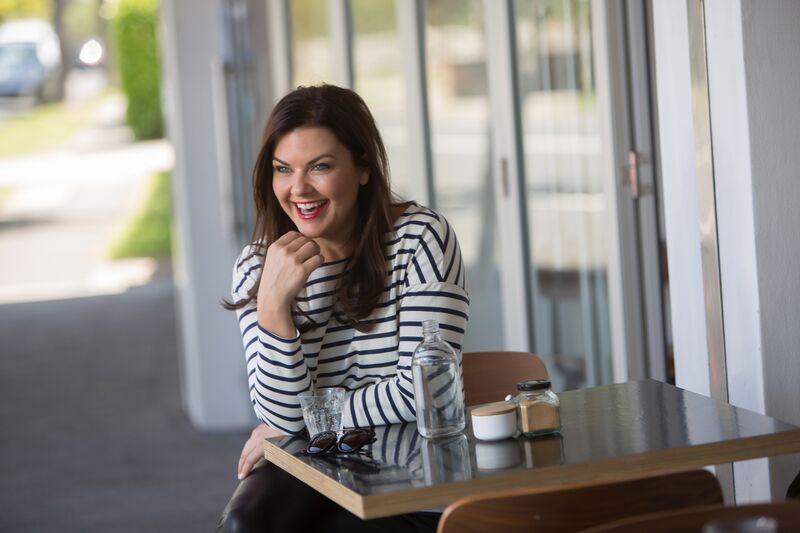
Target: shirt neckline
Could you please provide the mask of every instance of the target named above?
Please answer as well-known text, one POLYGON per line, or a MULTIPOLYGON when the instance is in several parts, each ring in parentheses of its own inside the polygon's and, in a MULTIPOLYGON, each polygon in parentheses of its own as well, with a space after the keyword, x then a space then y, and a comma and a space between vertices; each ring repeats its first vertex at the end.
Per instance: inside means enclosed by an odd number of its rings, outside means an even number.
MULTIPOLYGON (((392 231, 386 233, 391 233, 397 230, 399 225, 401 224, 404 217, 408 215, 409 211, 412 207, 420 207, 415 201, 409 201, 405 207, 404 211, 399 215, 392 225, 392 231)), ((336 265, 340 263, 344 263, 349 260, 353 256, 347 256, 347 257, 340 259, 328 261, 322 263, 319 268, 327 268, 336 265)))

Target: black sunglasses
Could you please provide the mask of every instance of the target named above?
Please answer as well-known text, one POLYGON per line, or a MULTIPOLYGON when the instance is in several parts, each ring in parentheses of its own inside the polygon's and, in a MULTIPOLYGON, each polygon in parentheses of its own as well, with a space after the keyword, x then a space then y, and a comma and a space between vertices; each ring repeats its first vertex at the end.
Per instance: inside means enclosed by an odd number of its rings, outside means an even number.
POLYGON ((341 436, 337 438, 337 433, 333 431, 328 431, 322 432, 314 436, 309 442, 305 452, 309 455, 318 455, 335 450, 341 453, 352 453, 357 451, 366 445, 376 441, 375 432, 372 428, 357 428, 344 431, 341 436))

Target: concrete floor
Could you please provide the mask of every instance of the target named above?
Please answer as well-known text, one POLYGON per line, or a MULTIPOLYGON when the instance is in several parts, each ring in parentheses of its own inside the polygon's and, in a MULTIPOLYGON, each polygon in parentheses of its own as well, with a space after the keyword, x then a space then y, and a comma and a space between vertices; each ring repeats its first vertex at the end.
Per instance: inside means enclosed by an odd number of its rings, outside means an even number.
POLYGON ((239 450, 247 434, 203 434, 192 429, 181 407, 172 282, 166 278, 121 294, 47 302, 0 305, 0 486, 0 531, 124 532, 159 531, 213 531, 219 514, 236 485, 235 471, 239 450))
POLYGON ((143 260, 109 261, 104 253, 120 224, 137 206, 150 174, 171 165, 171 148, 163 141, 133 144, 121 121, 124 107, 117 98, 108 98, 91 118, 88 126, 57 151, 0 160, 0 186, 12 189, 0 209, 0 532, 185 532, 214 531, 218 517, 236 485, 236 466, 247 432, 220 434, 199 433, 191 427, 181 405, 174 288, 167 263, 143 260))

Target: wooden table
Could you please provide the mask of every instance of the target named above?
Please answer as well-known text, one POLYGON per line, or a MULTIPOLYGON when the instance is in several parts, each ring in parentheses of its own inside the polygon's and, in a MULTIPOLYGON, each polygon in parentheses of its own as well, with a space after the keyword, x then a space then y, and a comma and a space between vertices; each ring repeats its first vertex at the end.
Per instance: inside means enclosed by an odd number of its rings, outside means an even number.
POLYGON ((547 490, 596 482, 629 479, 646 475, 769 456, 800 452, 800 428, 792 425, 651 379, 559 393, 563 428, 560 435, 530 439, 516 438, 491 443, 475 439, 469 426, 461 436, 428 441, 417 434, 415 423, 376 428, 378 439, 371 447, 372 458, 331 456, 309 457, 302 454, 307 442, 302 436, 264 440, 264 456, 270 461, 363 519, 367 519, 441 507, 467 495, 524 487, 535 487, 547 490))

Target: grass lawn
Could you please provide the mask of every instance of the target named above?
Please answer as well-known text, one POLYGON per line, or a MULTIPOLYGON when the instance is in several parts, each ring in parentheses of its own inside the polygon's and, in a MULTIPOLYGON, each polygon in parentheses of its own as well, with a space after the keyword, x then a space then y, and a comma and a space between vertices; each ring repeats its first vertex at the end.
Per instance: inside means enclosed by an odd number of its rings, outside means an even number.
POLYGON ((77 105, 66 105, 62 103, 55 103, 39 106, 19 115, 12 116, 0 123, 0 157, 18 156, 56 148, 67 141, 82 127, 86 124, 92 111, 102 102, 105 95, 77 105))
POLYGON ((142 209, 127 221, 121 233, 112 243, 107 254, 113 259, 140 257, 169 257, 171 253, 172 227, 172 217, 170 180, 171 172, 161 172, 151 176, 147 197, 142 209))
POLYGON ((5 186, 7 187, 0 186, 0 211, 1 211, 6 200, 12 191, 12 187, 5 186))

